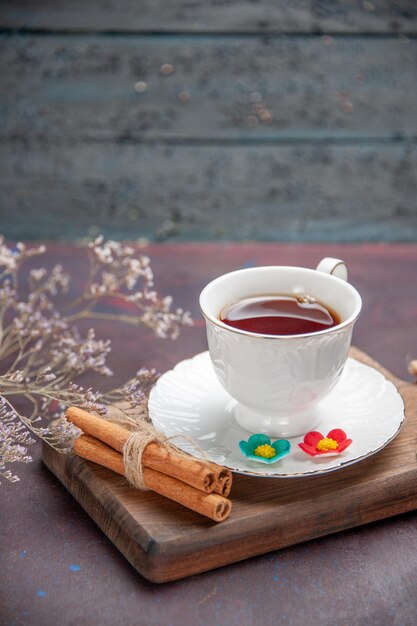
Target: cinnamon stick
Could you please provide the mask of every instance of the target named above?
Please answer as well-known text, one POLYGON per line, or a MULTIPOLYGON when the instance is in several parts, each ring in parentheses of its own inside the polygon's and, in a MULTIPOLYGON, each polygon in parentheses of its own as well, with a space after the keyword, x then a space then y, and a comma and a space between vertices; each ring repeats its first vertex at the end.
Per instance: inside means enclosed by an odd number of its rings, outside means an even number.
POLYGON ((214 489, 214 492, 219 494, 225 497, 228 497, 230 493, 232 485, 232 480, 233 480, 231 471, 225 468, 223 468, 218 477, 216 485, 214 489))
MULTIPOLYGON (((206 463, 194 458, 178 454, 161 446, 156 441, 147 445, 142 456, 142 463, 144 467, 148 467, 178 479, 206 493, 214 492, 227 496, 230 492, 232 481, 232 476, 231 472, 214 463, 206 463)), ((89 434, 112 447, 116 451, 123 452, 125 443, 132 433, 122 426, 99 417, 76 407, 70 407, 66 413, 67 419, 81 429, 84 433, 89 434)))
MULTIPOLYGON (((149 489, 217 522, 221 522, 229 516, 232 506, 231 502, 220 495, 212 493, 206 494, 172 477, 145 466, 143 473, 145 484, 149 489)), ((124 476, 125 472, 123 456, 104 443, 89 435, 82 435, 75 441, 74 451, 78 456, 96 463, 124 476)))

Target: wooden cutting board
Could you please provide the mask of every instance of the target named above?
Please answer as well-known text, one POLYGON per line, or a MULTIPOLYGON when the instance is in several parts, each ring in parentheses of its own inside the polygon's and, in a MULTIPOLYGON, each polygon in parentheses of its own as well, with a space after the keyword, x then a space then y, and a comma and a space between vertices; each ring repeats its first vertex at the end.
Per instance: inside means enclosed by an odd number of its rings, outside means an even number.
POLYGON ((377 369, 396 385, 404 399, 406 419, 398 437, 378 454, 357 464, 323 476, 294 479, 264 479, 235 475, 231 496, 233 503, 233 513, 224 523, 216 524, 152 492, 140 492, 128 486, 124 479, 110 471, 74 456, 63 456, 44 444, 43 461, 65 486, 132 565, 147 579, 159 583, 178 579, 291 545, 409 511, 417 508, 417 386, 398 379, 364 353, 352 347, 351 356, 377 369))

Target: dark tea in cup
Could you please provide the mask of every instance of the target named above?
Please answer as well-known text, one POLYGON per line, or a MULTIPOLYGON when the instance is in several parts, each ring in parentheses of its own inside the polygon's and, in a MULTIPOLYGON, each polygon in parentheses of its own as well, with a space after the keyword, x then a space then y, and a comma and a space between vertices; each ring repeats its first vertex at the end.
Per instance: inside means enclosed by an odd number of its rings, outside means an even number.
POLYGON ((318 332, 332 328, 341 322, 340 316, 328 306, 308 295, 276 295, 272 296, 249 297, 242 299, 227 306, 221 311, 220 320, 229 326, 240 330, 263 335, 298 335, 318 332))

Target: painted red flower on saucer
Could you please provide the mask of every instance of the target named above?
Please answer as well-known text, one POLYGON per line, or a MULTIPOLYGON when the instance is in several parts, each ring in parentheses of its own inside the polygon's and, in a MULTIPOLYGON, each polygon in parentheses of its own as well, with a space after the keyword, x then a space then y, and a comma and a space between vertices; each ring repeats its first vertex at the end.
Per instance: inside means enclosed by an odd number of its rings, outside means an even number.
POLYGON ((303 441, 298 444, 302 450, 311 456, 315 456, 325 454, 338 454, 342 452, 352 443, 352 439, 347 438, 346 433, 341 429, 333 429, 325 436, 321 433, 317 431, 311 431, 306 434, 303 441))

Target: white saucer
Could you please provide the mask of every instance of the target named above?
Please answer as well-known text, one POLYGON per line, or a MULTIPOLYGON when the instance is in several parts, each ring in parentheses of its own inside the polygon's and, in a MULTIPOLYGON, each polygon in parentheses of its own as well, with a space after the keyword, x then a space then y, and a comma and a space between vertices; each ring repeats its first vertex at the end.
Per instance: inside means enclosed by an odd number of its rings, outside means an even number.
MULTIPOLYGON (((168 436, 183 435, 195 441, 209 459, 240 473, 264 477, 300 477, 327 473, 357 462, 374 454, 386 446, 398 433, 404 419, 404 406, 403 401, 395 386, 376 370, 349 357, 339 383, 320 405, 321 421, 315 429, 326 435, 333 428, 342 428, 353 442, 345 451, 337 455, 308 456, 296 445, 303 440, 302 436, 290 438, 291 450, 288 456, 273 464, 258 463, 243 456, 239 449, 239 440, 246 439, 251 435, 238 425, 233 416, 233 411, 236 401, 222 388, 215 375, 208 352, 203 352, 190 359, 179 362, 174 368, 161 376, 152 390, 149 399, 149 414, 156 428, 168 436)), ((191 442, 179 437, 173 443, 197 458, 202 456, 191 442)))

